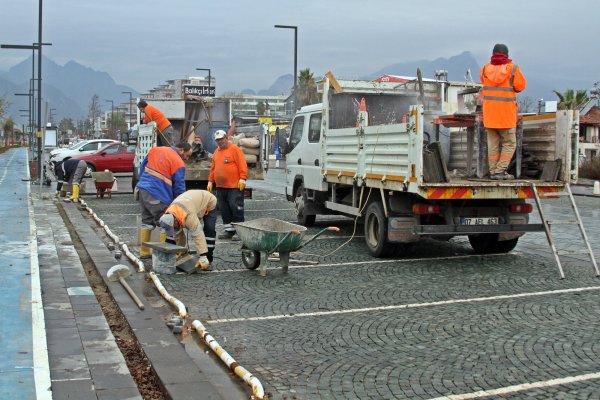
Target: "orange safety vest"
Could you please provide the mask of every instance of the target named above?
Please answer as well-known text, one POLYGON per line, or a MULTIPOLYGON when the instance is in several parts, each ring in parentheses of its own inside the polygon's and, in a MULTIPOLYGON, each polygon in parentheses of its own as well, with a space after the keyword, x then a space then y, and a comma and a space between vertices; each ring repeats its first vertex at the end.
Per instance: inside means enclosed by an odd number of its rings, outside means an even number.
POLYGON ((516 93, 520 92, 526 88, 526 80, 520 70, 518 65, 511 63, 496 65, 489 63, 480 70, 480 78, 483 85, 483 114, 484 124, 485 128, 502 129, 516 128, 518 107, 516 93))

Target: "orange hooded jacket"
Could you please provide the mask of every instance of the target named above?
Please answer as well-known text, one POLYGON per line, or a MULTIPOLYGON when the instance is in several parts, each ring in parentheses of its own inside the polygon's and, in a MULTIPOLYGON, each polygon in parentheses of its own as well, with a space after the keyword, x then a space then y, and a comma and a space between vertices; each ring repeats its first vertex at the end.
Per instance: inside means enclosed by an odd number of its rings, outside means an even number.
POLYGON ((480 79, 483 84, 483 113, 484 125, 486 128, 499 129, 508 129, 516 127, 518 110, 516 93, 520 92, 526 88, 526 80, 517 64, 510 62, 506 64, 496 65, 489 63, 480 70, 480 79))
POLYGON ((144 109, 144 122, 147 123, 154 121, 156 122, 159 132, 163 132, 171 123, 161 111, 157 108, 151 105, 147 105, 144 109))

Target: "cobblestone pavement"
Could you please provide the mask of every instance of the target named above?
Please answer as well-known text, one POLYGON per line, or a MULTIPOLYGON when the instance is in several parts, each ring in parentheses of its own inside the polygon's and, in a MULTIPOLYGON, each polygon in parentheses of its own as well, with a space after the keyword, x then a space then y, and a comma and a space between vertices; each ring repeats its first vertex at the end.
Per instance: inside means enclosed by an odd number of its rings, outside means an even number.
MULTIPOLYGON (((300 261, 291 265, 288 275, 283 274, 274 260, 265 279, 241 265, 239 242, 218 241, 213 273, 160 276, 168 292, 187 304, 191 316, 205 322, 209 331, 238 362, 256 375, 274 399, 428 399, 455 394, 469 394, 492 389, 491 398, 517 399, 530 398, 600 399, 600 285, 586 256, 563 258, 566 278, 561 281, 543 233, 526 234, 511 254, 478 256, 473 253, 466 239, 458 237, 447 242, 424 240, 411 256, 395 259, 375 259, 367 253, 360 224, 354 238, 338 250, 352 236, 353 220, 341 217, 317 219, 317 226, 309 229, 308 236, 329 225, 339 226, 343 231, 321 237, 291 257, 300 261), (528 390, 514 390, 514 385, 533 384, 528 390), (554 379, 564 379, 561 384, 547 383, 554 379)), ((138 207, 127 194, 109 199, 84 198, 115 233, 133 245, 136 241, 138 207)), ((246 202, 246 220, 267 216, 295 222, 292 204, 279 195, 255 190, 254 199, 246 202)), ((600 254, 600 198, 576 197, 595 254, 600 254)), ((577 231, 572 227, 554 228, 559 248, 571 249, 583 246, 577 231)), ((572 219, 566 199, 546 201, 547 218, 572 219)))

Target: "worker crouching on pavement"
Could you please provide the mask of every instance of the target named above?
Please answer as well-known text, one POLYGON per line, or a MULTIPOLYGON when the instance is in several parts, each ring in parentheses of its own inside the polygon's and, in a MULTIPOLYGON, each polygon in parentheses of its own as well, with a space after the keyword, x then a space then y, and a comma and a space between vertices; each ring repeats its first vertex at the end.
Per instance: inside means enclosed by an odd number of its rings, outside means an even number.
POLYGON ((248 174, 248 170, 245 157, 241 149, 228 141, 227 134, 224 130, 217 130, 215 133, 215 139, 218 146, 213 155, 207 190, 212 193, 213 187, 213 183, 216 184, 216 195, 224 226, 224 232, 218 235, 218 239, 232 239, 235 233, 235 229, 232 223, 244 222, 244 191, 248 174))
MULTIPOLYGON (((185 192, 185 165, 183 160, 188 160, 192 153, 191 146, 187 143, 182 143, 175 147, 153 147, 139 167, 139 180, 135 188, 139 190, 139 199, 142 217, 142 225, 140 231, 140 258, 147 258, 151 256, 151 250, 143 243, 150 240, 152 230, 159 225, 159 220, 174 198, 185 192)), ((160 241, 165 241, 163 236, 160 241)))
POLYGON ((68 160, 60 162, 54 164, 54 172, 57 178, 56 197, 58 197, 64 183, 72 184, 72 193, 70 197, 63 199, 66 202, 77 202, 79 198, 80 186, 87 169, 87 164, 84 160, 69 159, 68 160))
POLYGON ((515 151, 516 143, 516 129, 518 113, 517 94, 526 88, 526 80, 518 65, 514 64, 508 57, 508 47, 503 44, 495 44, 490 62, 483 67, 480 72, 480 79, 483 85, 483 120, 487 135, 489 173, 491 179, 500 180, 513 179, 514 177, 506 171, 515 151))
POLYGON ((166 210, 164 215, 160 219, 160 224, 161 232, 164 231, 166 235, 166 241, 186 247, 186 239, 183 228, 187 229, 195 245, 199 259, 195 266, 205 271, 210 270, 213 259, 213 252, 215 247, 216 235, 215 229, 217 216, 216 214, 217 198, 212 194, 204 190, 189 190, 176 198, 166 210))

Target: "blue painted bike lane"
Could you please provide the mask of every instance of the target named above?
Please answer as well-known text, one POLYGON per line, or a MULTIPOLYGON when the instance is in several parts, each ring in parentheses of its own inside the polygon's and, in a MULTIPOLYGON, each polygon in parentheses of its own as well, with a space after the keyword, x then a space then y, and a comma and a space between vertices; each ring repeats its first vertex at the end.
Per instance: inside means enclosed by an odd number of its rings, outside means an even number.
POLYGON ((37 251, 37 242, 32 208, 29 197, 30 191, 30 183, 22 179, 28 177, 28 160, 26 148, 14 148, 0 155, 0 355, 0 399, 51 399, 43 308, 41 300, 37 251))

